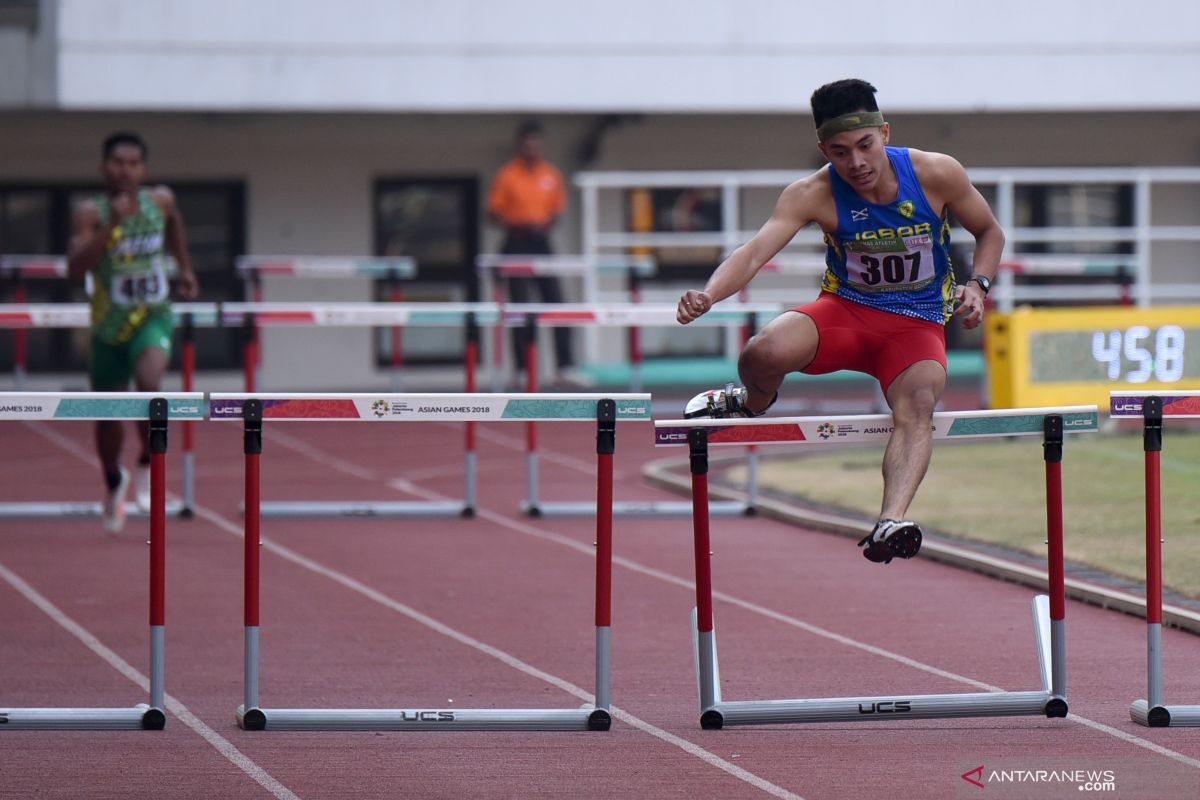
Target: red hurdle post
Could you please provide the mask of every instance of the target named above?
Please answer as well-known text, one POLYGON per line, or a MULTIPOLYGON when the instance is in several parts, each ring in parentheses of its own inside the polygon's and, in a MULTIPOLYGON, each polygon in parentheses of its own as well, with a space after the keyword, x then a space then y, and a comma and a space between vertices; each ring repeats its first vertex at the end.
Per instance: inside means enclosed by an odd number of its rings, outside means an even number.
POLYGON ((1066 717, 1068 709, 1066 701, 1065 634, 1065 580, 1063 524, 1062 460, 1064 429, 1062 416, 1058 414, 1045 415, 1043 423, 1043 444, 1046 479, 1046 488, 1048 588, 1050 611, 1052 663, 1051 687, 1053 698, 1046 704, 1046 716, 1051 717, 1066 717))
POLYGON ((166 464, 168 409, 168 402, 162 398, 155 398, 149 401, 149 437, 151 484, 149 559, 150 586, 149 609, 149 622, 151 629, 151 657, 150 704, 152 710, 143 717, 143 727, 151 729, 163 729, 165 725, 165 693, 164 689, 165 659, 164 655, 165 611, 166 464))
MULTIPOLYGON (((540 516, 539 499, 537 495, 538 479, 537 456, 537 437, 536 422, 525 422, 527 455, 527 475, 529 506, 528 512, 529 516, 540 516)), ((538 391, 538 361, 537 330, 534 313, 526 314, 524 325, 526 333, 525 360, 526 382, 526 391, 532 394, 538 391)))
POLYGON ((256 382, 256 375, 259 356, 259 342, 258 331, 255 314, 247 313, 243 323, 243 353, 244 389, 247 393, 257 391, 256 382))
POLYGON ((1143 404, 1144 429, 1143 437, 1145 468, 1145 535, 1146 557, 1146 616, 1148 624, 1161 624, 1163 620, 1162 611, 1161 453, 1162 445, 1162 400, 1158 396, 1147 397, 1143 404))
MULTIPOLYGON (((14 349, 14 370, 15 384, 18 389, 24 388, 27 371, 26 365, 27 359, 27 334, 23 328, 18 327, 14 331, 13 345, 14 349)), ((20 273, 18 270, 16 286, 14 292, 14 302, 20 304, 26 303, 26 294, 24 284, 20 273)))
POLYGON ((688 432, 693 513, 694 555, 696 570, 696 629, 702 728, 720 728, 721 713, 713 708, 718 703, 715 670, 716 660, 712 602, 711 551, 709 516, 708 465, 707 430, 693 427, 688 432))
POLYGON ((694 540, 696 571, 696 590, 698 617, 698 629, 703 632, 711 633, 713 629, 713 619, 711 597, 711 581, 709 508, 707 431, 701 428, 692 428, 688 434, 692 495, 694 540))
POLYGON ((503 310, 505 299, 504 293, 500 285, 500 281, 496 280, 493 289, 492 301, 496 304, 500 321, 492 327, 492 387, 494 392, 500 392, 504 382, 504 339, 503 310))
POLYGON ((1171 712, 1163 706, 1162 677, 1162 627, 1163 617, 1162 582, 1161 476, 1161 465, 1163 402, 1160 396, 1148 396, 1143 402, 1143 441, 1145 465, 1145 523, 1146 577, 1146 619, 1148 628, 1147 645, 1147 695, 1146 724, 1151 727, 1170 726, 1171 712))
POLYGON ((250 399, 243 403, 245 472, 244 495, 244 583, 245 671, 244 705, 242 711, 242 727, 247 730, 263 730, 267 719, 259 707, 260 560, 260 467, 262 448, 262 429, 263 409, 262 400, 250 399))
MULTIPOLYGON (((191 518, 194 513, 194 421, 185 419, 182 423, 184 470, 184 496, 180 516, 186 518, 191 518)), ((189 312, 182 315, 182 350, 181 354, 182 378, 182 389, 186 392, 193 391, 196 355, 193 315, 189 312)))
POLYGON ((595 702, 596 711, 588 718, 589 730, 608 730, 611 724, 609 710, 611 699, 611 599, 612 577, 613 491, 613 459, 615 451, 616 403, 611 399, 603 399, 597 402, 597 458, 595 620, 597 631, 596 663, 597 683, 595 702))
MULTIPOLYGON (((463 517, 474 517, 477 499, 475 479, 476 471, 476 421, 468 420, 465 424, 465 449, 466 467, 463 517)), ((474 394, 477 390, 476 379, 476 369, 479 357, 480 335, 475 313, 469 312, 466 318, 466 339, 464 360, 465 380, 465 392, 474 394)))

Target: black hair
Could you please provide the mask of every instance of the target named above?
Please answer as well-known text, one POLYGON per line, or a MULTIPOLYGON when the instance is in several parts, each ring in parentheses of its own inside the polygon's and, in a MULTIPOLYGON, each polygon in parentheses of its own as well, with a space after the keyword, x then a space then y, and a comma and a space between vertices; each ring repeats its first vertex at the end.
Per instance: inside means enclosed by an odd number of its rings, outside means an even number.
POLYGON ((879 111, 878 105, 874 96, 877 90, 871 83, 858 79, 844 79, 823 85, 814 91, 810 101, 816 128, 818 128, 830 119, 857 111, 879 111))
POLYGON ((517 129, 516 140, 518 143, 522 141, 527 137, 533 135, 543 135, 544 131, 542 124, 537 120, 526 120, 519 125, 517 129))
POLYGON ((145 142, 138 134, 131 131, 118 131, 108 136, 104 141, 102 147, 102 159, 107 160, 116 148, 123 145, 132 145, 138 147, 144 161, 148 155, 148 148, 145 142))

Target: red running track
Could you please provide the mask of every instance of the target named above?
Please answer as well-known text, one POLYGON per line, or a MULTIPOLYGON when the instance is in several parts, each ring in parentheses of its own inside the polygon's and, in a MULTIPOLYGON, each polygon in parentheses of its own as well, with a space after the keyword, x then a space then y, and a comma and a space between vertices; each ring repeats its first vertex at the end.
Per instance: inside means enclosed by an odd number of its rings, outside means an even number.
MULTIPOLYGON (((1009 718, 700 729, 688 619, 694 599, 690 519, 616 519, 613 588, 613 729, 605 733, 246 732, 237 728, 233 714, 242 697, 241 426, 209 424, 197 430, 198 517, 168 522, 166 637, 167 728, 160 732, 0 732, 0 797, 411 798, 513 797, 1079 798, 1076 782, 1013 782, 1042 770, 1112 770, 1116 788, 1104 797, 1200 797, 1200 729, 1145 729, 1129 721, 1128 703, 1145 695, 1145 622, 1072 602, 1067 605, 1069 719, 1009 718), (980 790, 959 776, 980 766, 1012 776, 980 790)), ((262 520, 262 703, 264 707, 572 707, 587 702, 593 687, 593 519, 524 519, 524 436, 520 425, 481 425, 479 518, 472 520, 262 520)), ((882 566, 865 562, 852 541, 763 519, 713 518, 715 613, 727 700, 1037 689, 1028 589, 919 559, 882 566)), ((0 529, 0 706, 132 706, 148 696, 134 681, 148 671, 146 521, 134 519, 119 537, 107 538, 95 520, 3 521, 0 529)), ((435 499, 461 496, 461 431, 456 425, 267 424, 262 465, 264 499, 435 499)), ((99 488, 88 423, 7 423, 2 499, 91 499, 99 488)), ((542 499, 585 499, 594 489, 594 424, 541 425, 542 499)), ((638 466, 655 457, 649 425, 620 424, 615 462, 617 499, 680 499, 641 485, 638 466)), ((1200 703, 1200 638, 1164 631, 1165 698, 1170 703, 1200 703)), ((178 490, 180 433, 172 429, 169 479, 178 490)), ((1040 463, 1033 463, 1030 502, 1041 502, 1040 463)))

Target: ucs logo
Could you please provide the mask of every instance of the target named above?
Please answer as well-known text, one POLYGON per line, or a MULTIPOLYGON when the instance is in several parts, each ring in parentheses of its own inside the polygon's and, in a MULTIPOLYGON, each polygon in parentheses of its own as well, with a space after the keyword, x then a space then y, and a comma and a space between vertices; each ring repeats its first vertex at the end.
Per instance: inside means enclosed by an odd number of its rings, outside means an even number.
POLYGON ((448 722, 455 721, 455 713, 452 711, 414 711, 400 710, 399 713, 401 721, 410 722, 448 722))
POLYGON ((867 704, 859 703, 858 708, 860 714, 889 713, 903 713, 911 711, 911 701, 885 701, 875 702, 867 704))

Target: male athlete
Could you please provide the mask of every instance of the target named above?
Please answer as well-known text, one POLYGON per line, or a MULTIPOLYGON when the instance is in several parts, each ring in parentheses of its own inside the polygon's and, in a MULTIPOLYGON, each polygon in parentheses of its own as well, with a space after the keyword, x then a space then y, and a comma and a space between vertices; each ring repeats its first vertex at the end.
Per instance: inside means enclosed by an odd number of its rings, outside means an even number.
POLYGON ((927 469, 932 451, 931 417, 945 385, 947 365, 944 326, 957 314, 967 329, 981 324, 986 293, 996 272, 1005 241, 1004 231, 959 162, 944 154, 888 146, 891 128, 877 108, 874 85, 850 78, 821 86, 811 99, 819 148, 830 164, 784 189, 770 218, 750 241, 735 250, 718 266, 702 291, 688 290, 678 303, 677 320, 684 325, 706 313, 713 304, 740 291, 803 227, 815 221, 825 234, 827 268, 817 300, 783 313, 748 342, 737 365, 745 388, 729 386, 699 395, 688 403, 685 416, 760 416, 773 404, 786 373, 797 371, 816 375, 849 368, 877 378, 892 411, 894 427, 883 458, 884 488, 880 518, 872 531, 859 542, 869 560, 881 563, 918 554, 922 538, 920 525, 904 518, 927 469), (957 286, 950 261, 949 215, 974 236, 973 276, 957 286))
MULTIPOLYGON (((119 131, 103 142, 101 171, 106 187, 105 193, 75 208, 68 264, 71 277, 81 282, 86 272, 92 272, 90 382, 94 391, 126 391, 132 379, 138 391, 157 391, 169 363, 173 326, 165 252, 175 259, 178 296, 188 301, 198 295, 198 284, 188 257, 183 222, 171 190, 164 186, 143 189, 148 148, 137 134, 119 131)), ((97 421, 96 443, 107 491, 102 508, 105 531, 118 533, 125 523, 125 497, 131 477, 120 462, 124 430, 120 421, 97 421)), ((142 441, 135 495, 139 507, 148 511, 150 499, 148 421, 139 424, 142 441)))

